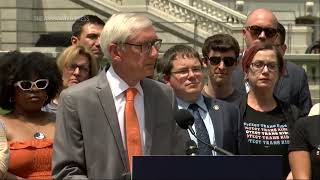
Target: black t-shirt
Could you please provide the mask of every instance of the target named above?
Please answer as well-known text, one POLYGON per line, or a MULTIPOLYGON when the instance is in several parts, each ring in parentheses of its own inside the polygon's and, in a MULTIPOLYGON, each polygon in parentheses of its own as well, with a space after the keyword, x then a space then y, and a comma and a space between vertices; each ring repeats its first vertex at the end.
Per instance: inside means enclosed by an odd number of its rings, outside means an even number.
POLYGON ((315 115, 317 116, 312 116, 302 119, 298 120, 295 126, 295 128, 291 136, 291 140, 289 148, 289 151, 306 151, 310 152, 311 167, 312 173, 312 179, 316 180, 320 180, 320 115, 315 115))
POLYGON ((232 103, 238 106, 239 106, 241 97, 242 97, 243 93, 236 89, 234 89, 233 93, 227 97, 226 98, 222 98, 221 100, 232 103))
POLYGON ((288 157, 288 147, 290 142, 288 130, 288 124, 281 110, 279 105, 271 111, 267 112, 263 112, 257 111, 247 105, 244 118, 244 126, 246 133, 247 138, 249 145, 249 150, 251 154, 258 155, 283 155, 283 177, 286 177, 290 171, 288 157))
MULTIPOLYGON (((236 89, 233 89, 235 90, 231 93, 233 94, 231 94, 225 98, 216 98, 233 104, 235 104, 237 106, 239 106, 242 95, 243 95, 245 94, 236 89)), ((211 98, 210 95, 209 95, 204 91, 206 90, 202 90, 202 94, 206 97, 211 98)))

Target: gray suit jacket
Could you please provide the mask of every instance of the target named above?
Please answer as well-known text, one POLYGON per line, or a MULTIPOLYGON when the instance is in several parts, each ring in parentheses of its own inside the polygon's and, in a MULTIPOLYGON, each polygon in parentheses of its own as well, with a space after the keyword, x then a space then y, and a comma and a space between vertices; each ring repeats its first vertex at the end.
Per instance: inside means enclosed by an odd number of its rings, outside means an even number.
MULTIPOLYGON (((128 165, 128 160, 122 139, 116 111, 111 91, 104 70, 98 76, 64 90, 61 94, 59 104, 57 116, 55 137, 53 149, 52 172, 55 179, 69 178, 72 179, 86 178, 93 179, 120 179, 122 174, 130 172, 128 165)), ((173 118, 173 114, 176 109, 175 97, 172 90, 165 85, 149 79, 145 79, 140 82, 144 93, 145 117, 146 145, 146 154, 151 155, 161 155, 184 154, 183 145, 177 139, 177 133, 176 124, 173 118)))
MULTIPOLYGON (((220 100, 213 98, 214 99, 204 97, 204 101, 206 105, 213 124, 215 140, 217 146, 235 154, 238 154, 238 150, 240 145, 239 143, 240 133, 240 128, 244 128, 240 123, 240 115, 238 107, 236 105, 220 100)), ((182 138, 185 143, 190 139, 189 133, 185 130, 179 132, 179 134, 182 138)))

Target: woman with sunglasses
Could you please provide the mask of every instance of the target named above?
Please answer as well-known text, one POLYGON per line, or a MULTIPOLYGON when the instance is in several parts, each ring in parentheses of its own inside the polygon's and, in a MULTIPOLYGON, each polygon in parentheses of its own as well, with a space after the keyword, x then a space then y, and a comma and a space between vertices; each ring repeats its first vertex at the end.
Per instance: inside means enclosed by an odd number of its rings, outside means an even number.
POLYGON ((48 104, 43 108, 44 111, 56 113, 58 105, 60 91, 68 87, 72 86, 88 79, 96 75, 98 71, 98 66, 96 60, 90 51, 90 50, 79 44, 75 44, 65 49, 57 59, 57 65, 62 76, 63 83, 63 87, 61 87, 59 92, 55 98, 48 104))
POLYGON ((297 107, 288 104, 277 99, 273 94, 273 90, 278 80, 283 73, 284 67, 284 62, 282 56, 276 47, 270 44, 256 43, 247 49, 242 59, 242 66, 245 79, 248 83, 250 91, 240 100, 240 112, 244 126, 242 136, 243 143, 245 148, 241 150, 243 154, 262 155, 283 155, 283 178, 286 178, 290 171, 288 157, 288 146, 290 142, 290 138, 289 138, 295 122, 300 116, 300 112, 297 107))
POLYGON ((51 158, 53 141, 55 126, 55 115, 52 113, 44 112, 40 109, 53 99, 62 83, 61 76, 55 63, 54 59, 48 57, 41 53, 32 53, 24 55, 16 51, 10 52, 1 57, 0 64, 0 107, 10 111, 7 114, 0 116, 0 120, 4 125, 6 129, 6 136, 10 150, 10 156, 8 166, 7 179, 18 179, 22 178, 29 179, 51 179, 51 158))

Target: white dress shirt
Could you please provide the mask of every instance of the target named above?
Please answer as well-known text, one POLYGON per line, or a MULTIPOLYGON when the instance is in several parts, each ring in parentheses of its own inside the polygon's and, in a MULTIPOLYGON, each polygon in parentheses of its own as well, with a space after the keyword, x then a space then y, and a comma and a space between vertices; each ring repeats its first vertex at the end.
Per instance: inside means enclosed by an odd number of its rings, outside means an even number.
MULTIPOLYGON (((204 104, 204 99, 202 95, 201 94, 195 103, 196 104, 201 108, 197 109, 199 110, 200 115, 204 122, 204 123, 209 135, 210 141, 211 144, 215 144, 215 137, 214 130, 211 118, 205 103, 204 104)), ((177 97, 176 99, 177 99, 178 108, 181 109, 186 109, 190 111, 191 113, 193 112, 189 109, 188 108, 191 103, 187 102, 182 100, 177 97)), ((198 144, 198 143, 197 139, 193 136, 191 132, 188 129, 188 131, 190 138, 198 144)), ((195 125, 196 124, 193 124, 192 128, 196 133, 195 125)), ((215 151, 212 151, 213 155, 217 155, 215 151)))
MULTIPOLYGON (((129 87, 129 85, 116 74, 112 66, 109 66, 111 67, 107 70, 106 75, 113 97, 117 113, 118 120, 122 137, 124 147, 126 150, 126 142, 124 126, 124 117, 125 103, 126 101, 125 96, 125 92, 129 87)), ((144 96, 142 88, 140 82, 133 87, 136 88, 138 92, 135 97, 134 100, 134 105, 137 116, 139 122, 139 126, 141 139, 142 150, 142 154, 145 154, 145 122, 144 101, 144 96)))

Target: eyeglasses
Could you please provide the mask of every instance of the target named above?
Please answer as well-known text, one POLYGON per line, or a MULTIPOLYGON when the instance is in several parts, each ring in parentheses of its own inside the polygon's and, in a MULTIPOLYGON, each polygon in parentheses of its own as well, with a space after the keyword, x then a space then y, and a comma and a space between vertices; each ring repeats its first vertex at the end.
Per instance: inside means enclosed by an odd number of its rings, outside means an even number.
POLYGON ((251 62, 251 67, 253 71, 258 71, 262 72, 265 66, 266 66, 269 71, 272 72, 277 71, 278 69, 278 64, 274 62, 269 63, 265 63, 261 61, 257 61, 252 63, 251 62))
POLYGON ((79 71, 85 73, 89 73, 90 69, 89 69, 88 65, 81 65, 75 64, 71 64, 67 66, 67 70, 71 72, 74 72, 78 67, 79 69, 79 71))
POLYGON ((255 26, 249 26, 245 27, 246 29, 250 31, 251 35, 258 37, 262 32, 263 31, 264 31, 267 38, 273 38, 277 33, 277 29, 268 27, 263 28, 263 27, 258 26, 254 25, 255 26))
POLYGON ((39 79, 37 80, 33 82, 34 81, 24 80, 18 81, 13 85, 17 87, 18 87, 22 90, 24 91, 31 90, 33 86, 34 85, 37 89, 41 90, 45 89, 48 85, 49 84, 49 80, 47 79, 39 79))
POLYGON ((198 75, 202 73, 202 67, 200 66, 194 66, 196 67, 188 68, 183 68, 176 71, 172 71, 171 73, 175 74, 179 74, 180 76, 185 77, 189 75, 190 71, 190 70, 196 75, 198 75))
POLYGON ((161 47, 162 41, 161 39, 156 39, 150 42, 146 42, 141 44, 136 44, 127 42, 123 43, 128 45, 140 47, 141 54, 142 53, 150 53, 153 46, 154 47, 157 49, 158 52, 161 47))
POLYGON ((208 58, 210 62, 211 65, 216 65, 220 64, 221 61, 223 61, 225 65, 225 66, 229 67, 234 65, 237 60, 235 59, 237 58, 231 57, 223 57, 217 56, 213 56, 208 58))

